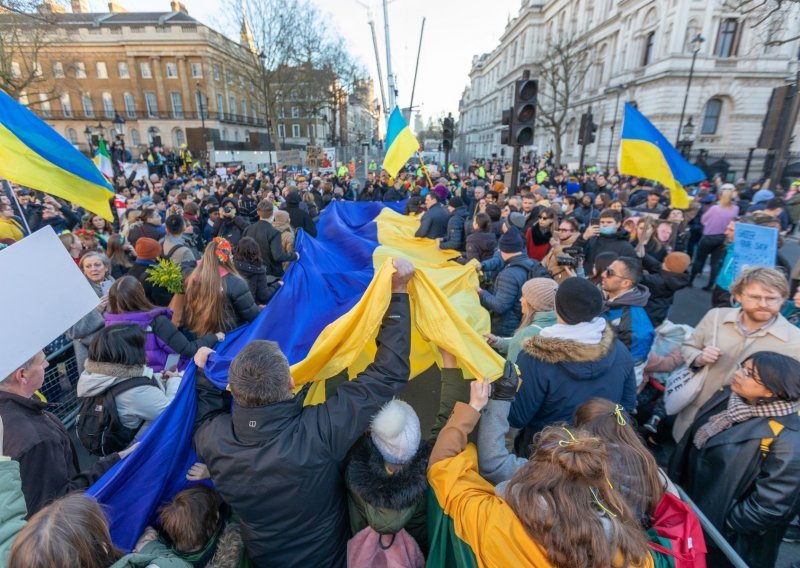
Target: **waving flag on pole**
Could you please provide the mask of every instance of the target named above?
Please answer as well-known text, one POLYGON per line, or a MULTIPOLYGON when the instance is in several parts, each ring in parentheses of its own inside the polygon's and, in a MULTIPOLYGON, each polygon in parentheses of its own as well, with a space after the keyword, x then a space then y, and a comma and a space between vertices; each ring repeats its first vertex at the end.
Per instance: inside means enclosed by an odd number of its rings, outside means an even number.
POLYGON ((688 162, 647 118, 631 105, 626 102, 623 121, 619 161, 619 170, 621 174, 640 177, 656 181, 670 190, 671 206, 674 208, 687 209, 692 201, 683 187, 703 180, 707 177, 702 170, 688 162))
POLYGON ((94 156, 94 162, 98 169, 110 184, 113 180, 113 169, 111 159, 104 140, 100 137, 99 141, 98 148, 94 156))
POLYGON ((414 136, 402 115, 398 106, 396 106, 389 118, 388 122, 386 140, 386 152, 383 163, 383 168, 391 177, 395 177, 409 159, 419 148, 419 143, 414 136))
MULTIPOLYGON (((420 219, 401 215, 386 203, 333 202, 322 212, 317 239, 298 232, 297 244, 300 260, 292 264, 284 279, 284 284, 255 321, 226 335, 206 369, 206 375, 217 387, 226 388, 228 364, 245 345, 256 339, 276 340, 288 359, 296 386, 312 383, 305 402, 318 403, 324 400, 324 380, 346 370, 351 379, 372 362, 376 349, 375 340, 391 296, 392 258, 403 257, 414 263, 417 273, 409 285, 412 323, 411 348, 411 378, 440 361, 439 346, 455 355, 466 377, 487 377, 492 380, 501 376, 505 360, 488 346, 482 335, 490 330, 490 321, 477 296, 478 277, 474 261, 464 266, 453 261, 459 253, 440 249, 435 240, 414 238, 420 219)), ((135 453, 116 465, 88 491, 106 507, 115 544, 129 551, 147 524, 153 521, 158 507, 188 485, 184 474, 196 459, 191 442, 196 409, 195 368, 190 363, 174 401, 148 429, 135 453)))
POLYGON ((111 186, 92 161, 82 154, 64 138, 30 111, 0 90, 0 176, 12 182, 60 197, 101 216, 109 221, 113 221, 109 200, 114 196, 111 186))

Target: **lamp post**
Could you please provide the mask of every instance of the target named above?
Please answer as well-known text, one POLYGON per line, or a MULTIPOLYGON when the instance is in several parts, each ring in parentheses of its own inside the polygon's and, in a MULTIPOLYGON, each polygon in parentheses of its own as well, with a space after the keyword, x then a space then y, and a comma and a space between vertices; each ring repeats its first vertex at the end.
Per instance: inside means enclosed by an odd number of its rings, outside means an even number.
POLYGON ((93 133, 88 124, 83 132, 87 140, 88 152, 91 158, 93 145, 92 144, 92 135, 93 133))
POLYGON ((682 137, 679 141, 677 147, 682 155, 688 160, 690 156, 692 147, 694 142, 694 134, 695 126, 693 123, 693 118, 691 115, 684 126, 681 127, 682 137))
POLYGON ((203 134, 204 145, 203 152, 203 159, 207 158, 208 150, 208 141, 206 128, 205 123, 203 94, 201 90, 201 83, 197 82, 196 85, 196 90, 197 106, 199 114, 201 121, 201 126, 203 134))
POLYGON ((124 139, 125 135, 125 120, 120 116, 118 112, 115 111, 115 115, 112 123, 116 132, 124 139))
POLYGON ((691 64, 682 110, 679 123, 678 133, 676 139, 676 146, 680 143, 681 137, 681 130, 685 114, 688 98, 690 88, 693 76, 697 54, 698 54, 705 39, 699 32, 690 42, 693 51, 691 64))
POLYGON ((614 116, 611 127, 611 138, 609 142, 607 157, 606 171, 610 174, 610 167, 611 153, 614 141, 615 133, 615 127, 618 117, 619 102, 622 91, 625 89, 625 84, 621 84, 614 87, 610 87, 605 90, 606 94, 616 93, 614 116))

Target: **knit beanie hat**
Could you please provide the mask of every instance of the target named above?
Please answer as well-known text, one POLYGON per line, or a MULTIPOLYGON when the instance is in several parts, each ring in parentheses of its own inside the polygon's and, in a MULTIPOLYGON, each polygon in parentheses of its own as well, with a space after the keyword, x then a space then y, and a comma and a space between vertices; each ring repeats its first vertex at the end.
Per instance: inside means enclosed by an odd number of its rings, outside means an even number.
POLYGON ((534 278, 527 281, 522 287, 522 296, 534 312, 549 312, 554 310, 556 292, 558 288, 558 284, 551 278, 534 278))
POLYGON ((603 299, 602 294, 598 288, 587 280, 579 277, 572 277, 563 281, 558 288, 555 297, 555 311, 566 324, 573 325, 589 322, 601 314, 603 307, 603 299))
POLYGON ((454 208, 458 208, 463 206, 463 201, 460 197, 456 196, 454 196, 450 199, 448 204, 454 208))
POLYGON ((540 186, 535 189, 534 193, 542 197, 547 198, 548 194, 548 190, 544 187, 540 186))
POLYGON ((502 235, 499 241, 499 251, 506 253, 521 253, 524 247, 524 242, 518 230, 514 227, 509 227, 507 231, 502 235))
POLYGON ((663 262, 663 269, 669 272, 678 273, 684 273, 690 264, 691 258, 686 253, 680 252, 672 252, 666 256, 663 262))
POLYGON ((433 188, 434 193, 438 196, 440 204, 446 201, 448 194, 447 188, 443 185, 438 185, 433 188))
POLYGON ((395 399, 384 405, 378 413, 373 417, 371 427, 371 439, 386 462, 399 465, 409 462, 416 454, 420 446, 421 432, 419 419, 413 408, 406 402, 395 399))
POLYGON ((153 260, 157 258, 161 255, 161 245, 155 240, 148 237, 141 237, 136 241, 135 248, 135 252, 138 259, 143 260, 153 260))
POLYGON ((521 230, 524 228, 526 218, 524 213, 513 211, 508 214, 507 224, 510 226, 513 226, 521 230))

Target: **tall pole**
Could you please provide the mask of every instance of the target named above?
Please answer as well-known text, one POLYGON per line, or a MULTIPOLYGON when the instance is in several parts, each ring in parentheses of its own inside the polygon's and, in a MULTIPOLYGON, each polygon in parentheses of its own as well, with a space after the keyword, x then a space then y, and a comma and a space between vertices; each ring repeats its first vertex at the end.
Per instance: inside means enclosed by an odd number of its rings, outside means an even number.
POLYGON ((788 122, 784 125, 783 134, 771 177, 771 183, 772 187, 776 187, 781 181, 786 164, 788 152, 795 125, 797 121, 800 110, 800 63, 799 61, 793 93, 792 104, 788 122))
POLYGON ((413 105, 415 93, 415 88, 417 80, 418 69, 423 38, 426 17, 423 17, 421 27, 420 36, 417 55, 416 60, 414 78, 412 86, 411 100, 409 106, 409 113, 413 112, 413 105))
POLYGON ((678 127, 678 132, 676 137, 675 148, 679 144, 682 131, 683 122, 688 101, 688 98, 693 76, 697 54, 699 53, 701 44, 705 41, 702 35, 698 34, 689 42, 694 45, 692 58, 683 105, 678 127))
POLYGON ((618 87, 616 99, 615 104, 615 109, 613 121, 611 127, 611 139, 609 143, 607 158, 607 165, 606 170, 610 175, 610 164, 611 154, 615 136, 615 127, 618 117, 619 102, 622 90, 622 86, 618 87))
POLYGON ((382 3, 383 7, 386 55, 387 65, 388 87, 388 100, 390 109, 389 114, 393 110, 396 105, 396 88, 395 79, 392 72, 390 37, 390 32, 388 14, 388 0, 383 0, 382 3))
POLYGON ((373 19, 370 19, 369 24, 371 31, 378 75, 380 94, 385 116, 388 116, 393 109, 388 109, 387 102, 385 91, 383 74, 381 64, 378 47, 376 31, 375 30, 375 23, 373 19))
POLYGON ((518 187, 519 171, 519 165, 521 150, 521 146, 515 144, 513 148, 512 165, 511 180, 509 191, 509 195, 513 196, 517 194, 518 187))

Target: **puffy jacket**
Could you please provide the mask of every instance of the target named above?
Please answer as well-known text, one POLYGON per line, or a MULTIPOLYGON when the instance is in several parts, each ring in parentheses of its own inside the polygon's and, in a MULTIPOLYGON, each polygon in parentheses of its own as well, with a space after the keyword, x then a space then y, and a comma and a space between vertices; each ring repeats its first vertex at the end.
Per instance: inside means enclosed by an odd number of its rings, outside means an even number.
POLYGON ((519 428, 527 427, 533 432, 538 432, 546 426, 556 422, 570 422, 577 407, 592 397, 601 397, 623 405, 628 412, 633 412, 636 404, 636 384, 631 355, 619 340, 611 327, 606 325, 600 343, 593 345, 566 339, 535 336, 523 344, 523 350, 516 360, 521 374, 522 384, 511 407, 509 421, 512 427, 519 428))
POLYGON ((692 499, 742 557, 748 566, 774 566, 782 538, 790 522, 800 511, 800 417, 796 414, 772 418, 757 417, 738 423, 707 441, 703 448, 698 450, 692 443, 697 430, 713 416, 726 410, 731 391, 727 386, 715 394, 699 411, 695 420, 678 444, 670 463, 670 478, 682 485, 692 499), (762 439, 773 439, 765 457, 760 448, 762 439), (784 427, 777 436, 769 426, 770 419, 784 427))
POLYGON ((496 235, 492 232, 485 232, 480 231, 472 232, 466 239, 466 258, 469 260, 475 259, 481 262, 492 258, 498 246, 498 241, 496 235))
POLYGON ((294 252, 288 253, 284 251, 280 233, 269 221, 261 220, 245 228, 243 235, 254 239, 259 246, 266 271, 270 276, 280 277, 284 275, 283 263, 296 260, 297 256, 294 252))
POLYGON ((222 217, 214 224, 212 231, 212 236, 226 238, 234 248, 237 245, 248 225, 247 221, 242 217, 237 215, 231 219, 222 217))
POLYGON ((528 279, 536 277, 549 277, 548 273, 537 261, 527 258, 523 253, 509 258, 495 280, 494 293, 485 290, 480 295, 481 304, 491 312, 492 326, 492 333, 504 337, 511 337, 521 322, 521 311, 520 300, 522 287, 528 279))
POLYGON ((441 249, 449 249, 458 250, 463 252, 465 248, 465 223, 467 222, 468 214, 466 205, 457 208, 453 211, 447 224, 447 233, 445 238, 441 241, 439 245, 441 249))
POLYGON ((650 298, 645 306, 645 310, 650 318, 653 328, 658 327, 667 317, 673 302, 675 293, 680 290, 686 288, 689 284, 691 276, 687 273, 680 273, 670 272, 662 269, 655 273, 643 275, 642 283, 650 292, 650 298))
POLYGON ((171 310, 164 308, 157 308, 146 312, 141 312, 118 314, 105 313, 104 317, 106 326, 122 323, 132 323, 138 325, 147 332, 145 347, 146 357, 146 365, 156 372, 163 371, 168 356, 173 353, 178 353, 184 359, 179 367, 184 368, 187 360, 194 356, 200 347, 213 347, 217 342, 216 334, 209 334, 191 342, 184 334, 175 327, 171 320, 173 314, 171 310))
POLYGON ((644 285, 640 284, 615 299, 607 302, 603 316, 614 328, 623 344, 628 348, 636 364, 644 362, 647 358, 655 336, 653 325, 645 309, 650 297, 650 292, 644 285))
POLYGON ((165 237, 165 228, 162 226, 156 226, 146 222, 142 222, 135 225, 130 229, 128 236, 128 241, 133 247, 139 238, 146 237, 159 241, 165 237))
POLYGON ((263 264, 255 265, 238 260, 234 260, 234 265, 240 275, 247 283, 256 303, 261 304, 266 304, 277 291, 281 287, 276 277, 268 276, 266 268, 263 264))
POLYGON ((575 242, 575 246, 583 247, 585 256, 584 265, 584 269, 587 275, 591 275, 593 271, 595 260, 598 254, 605 252, 613 252, 618 256, 637 257, 635 249, 629 242, 629 233, 621 227, 614 235, 601 235, 593 237, 588 240, 584 239, 581 234, 575 242))
POLYGON ((247 283, 241 277, 229 273, 224 276, 222 280, 223 288, 225 292, 227 300, 225 310, 225 319, 223 332, 228 332, 244 324, 252 321, 258 316, 260 309, 255 301, 247 283))
POLYGON ((437 203, 422 215, 420 226, 414 235, 419 238, 432 238, 430 239, 444 238, 447 233, 450 216, 444 205, 437 203))
POLYGON ((217 389, 199 372, 196 383, 199 397, 194 445, 199 456, 208 467, 216 488, 240 519, 242 536, 250 558, 256 566, 306 567, 310 566, 343 567, 346 561, 346 547, 349 531, 344 479, 344 462, 350 449, 367 428, 373 415, 405 386, 410 372, 410 315, 409 300, 407 294, 393 294, 377 339, 378 348, 373 362, 353 380, 344 382, 324 404, 303 406, 310 388, 304 387, 293 399, 257 407, 231 406, 230 394, 217 389))
MULTIPOLYGON (((141 427, 138 436, 163 412, 174 398, 181 381, 181 376, 168 378, 165 388, 159 380, 154 381, 160 386, 138 386, 121 393, 115 399, 120 421, 124 427, 135 429, 141 427)), ((93 397, 128 379, 144 376, 152 376, 152 369, 140 366, 130 366, 108 363, 100 363, 87 359, 84 371, 78 380, 77 389, 77 396, 81 398, 93 397)))

